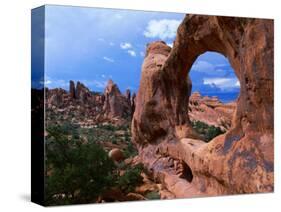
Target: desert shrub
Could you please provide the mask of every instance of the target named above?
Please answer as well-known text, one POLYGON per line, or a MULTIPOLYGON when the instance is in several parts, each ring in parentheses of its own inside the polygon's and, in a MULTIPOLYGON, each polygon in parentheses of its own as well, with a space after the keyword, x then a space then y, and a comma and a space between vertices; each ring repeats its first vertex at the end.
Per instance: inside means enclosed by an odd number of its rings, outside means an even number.
POLYGON ((143 177, 142 178, 141 173, 143 170, 143 165, 141 164, 139 164, 133 167, 128 167, 123 175, 119 177, 118 181, 117 179, 117 184, 120 188, 122 190, 125 192, 129 192, 133 191, 135 187, 141 183, 142 183, 143 177))
POLYGON ((148 193, 144 196, 148 199, 151 200, 153 200, 160 199, 160 195, 158 192, 154 191, 153 191, 148 193))
POLYGON ((128 132, 125 132, 124 138, 126 142, 130 142, 131 140, 131 138, 128 132))
MULTIPOLYGON (((64 123, 61 125, 52 125, 47 127, 48 134, 46 138, 46 187, 46 203, 50 205, 71 204, 93 202, 106 190, 112 187, 119 187, 124 193, 133 191, 136 186, 142 182, 142 178, 141 173, 143 169, 142 165, 131 167, 123 162, 115 165, 101 146, 103 140, 108 140, 110 136, 114 132, 99 128, 87 129, 83 129, 68 123, 64 123), (125 170, 124 176, 118 176, 118 170, 125 170), (81 134, 87 137, 88 142, 83 142, 81 134)), ((137 151, 131 142, 124 151, 125 156, 130 157, 136 155, 137 151)))
POLYGON ((130 127, 129 124, 123 124, 125 125, 120 125, 116 126, 116 129, 119 130, 127 131, 129 128, 130 127))
POLYGON ((208 142, 214 138, 215 137, 226 132, 223 131, 218 127, 207 125, 206 123, 199 121, 193 121, 192 124, 193 128, 203 137, 206 142, 208 142))
POLYGON ((61 204, 65 204, 84 203, 93 201, 106 189, 112 186, 115 182, 115 173, 114 175, 115 166, 111 159, 109 159, 107 154, 102 147, 94 143, 83 144, 79 139, 73 139, 69 140, 68 135, 62 127, 56 126, 47 129, 48 135, 46 145, 47 171, 48 170, 50 174, 46 174, 46 200, 48 205, 61 204), (63 196, 63 198, 58 198, 58 196, 63 196))
POLYGON ((206 138, 208 141, 212 140, 214 138, 219 135, 224 133, 224 131, 222 131, 219 127, 211 126, 210 126, 207 131, 206 138))
POLYGON ((111 124, 106 124, 108 125, 99 125, 99 128, 104 129, 110 131, 115 131, 116 129, 116 127, 115 126, 111 124))
POLYGON ((112 140, 112 144, 117 144, 117 139, 115 138, 110 139, 112 140))
POLYGON ((73 124, 72 124, 69 122, 65 122, 60 126, 60 129, 63 133, 67 134, 71 132, 75 132, 73 131, 77 132, 79 127, 79 125, 73 124))
POLYGON ((136 156, 138 153, 138 152, 134 145, 130 142, 129 142, 127 146, 124 150, 124 156, 127 158, 136 156))

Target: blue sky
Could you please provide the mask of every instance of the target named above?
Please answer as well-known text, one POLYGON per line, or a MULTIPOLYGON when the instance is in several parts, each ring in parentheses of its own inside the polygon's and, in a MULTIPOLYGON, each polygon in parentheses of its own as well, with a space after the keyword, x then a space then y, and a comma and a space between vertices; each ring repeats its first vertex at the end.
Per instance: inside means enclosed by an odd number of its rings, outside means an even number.
POLYGON ((208 92, 212 93, 221 92, 239 92, 240 84, 227 58, 220 54, 216 52, 206 52, 198 57, 191 69, 190 76, 192 81, 193 87, 193 91, 198 90, 204 93, 208 92))
MULTIPOLYGON (((69 80, 81 81, 92 90, 97 91, 103 91, 107 81, 110 79, 117 83, 123 93, 127 88, 137 92, 140 79, 141 67, 144 57, 146 44, 156 40, 164 40, 168 45, 172 45, 175 38, 177 28, 186 14, 152 12, 77 7, 51 6, 45 6, 45 83, 48 88, 60 87, 68 89, 69 80)), ((220 92, 230 92, 239 90, 239 84, 231 67, 225 57, 217 53, 207 52, 199 57, 194 64, 191 71, 191 77, 193 84, 193 90, 220 92)))

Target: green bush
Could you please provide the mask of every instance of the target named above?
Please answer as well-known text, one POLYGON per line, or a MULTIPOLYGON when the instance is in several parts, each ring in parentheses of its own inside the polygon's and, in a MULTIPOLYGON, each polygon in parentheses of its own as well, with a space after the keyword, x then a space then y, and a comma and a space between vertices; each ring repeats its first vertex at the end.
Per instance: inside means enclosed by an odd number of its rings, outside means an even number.
MULTIPOLYGON (((46 138, 46 171, 45 175, 46 183, 46 203, 49 205, 72 204, 81 203, 95 202, 100 195, 105 191, 113 187, 119 187, 124 193, 133 191, 135 187, 142 182, 142 178, 141 173, 143 169, 142 165, 138 165, 134 167, 125 164, 124 162, 116 165, 109 159, 107 154, 101 145, 103 140, 107 140, 111 134, 105 134, 106 130, 98 128, 90 129, 82 129, 74 125, 66 123, 60 126, 56 125, 48 126, 47 129, 48 134, 46 138), (125 170, 124 175, 120 176, 118 174, 119 170, 125 170), (82 139, 85 135, 88 141, 85 143, 82 139)), ((129 157, 138 154, 131 141, 124 152, 126 157, 129 157)), ((115 137, 112 142, 117 141, 115 137)))
POLYGON ((106 124, 108 125, 99 125, 98 127, 102 129, 104 129, 110 131, 116 131, 117 130, 115 126, 111 124, 106 124))
POLYGON ((112 144, 117 144, 117 139, 115 138, 112 139, 112 144))
POLYGON ((124 139, 126 142, 130 142, 131 140, 131 138, 128 132, 125 132, 124 139))
POLYGON ((127 158, 136 156, 138 153, 138 151, 137 150, 131 142, 129 142, 126 149, 124 149, 124 156, 127 158))
POLYGON ((160 195, 158 192, 154 191, 153 191, 148 193, 144 196, 148 199, 151 200, 153 200, 160 199, 160 195))
POLYGON ((199 121, 195 121, 191 123, 193 127, 202 137, 203 135, 204 140, 207 142, 211 141, 212 139, 221 134, 226 133, 223 131, 218 127, 207 125, 206 123, 199 121))
POLYGON ((85 203, 93 201, 106 189, 110 187, 114 184, 115 178, 114 170, 115 166, 111 159, 109 159, 107 154, 102 147, 94 143, 83 144, 79 139, 75 139, 69 140, 66 133, 62 127, 55 126, 47 129, 48 133, 46 147, 47 169, 51 174, 46 174, 46 200, 48 205, 63 204, 85 203), (62 198, 57 198, 57 196, 65 196, 62 198))
POLYGON ((126 192, 132 192, 136 186, 142 183, 143 178, 141 175, 142 169, 143 171, 143 165, 141 164, 139 164, 134 167, 129 167, 122 176, 121 175, 117 181, 117 183, 121 190, 125 191, 126 192))

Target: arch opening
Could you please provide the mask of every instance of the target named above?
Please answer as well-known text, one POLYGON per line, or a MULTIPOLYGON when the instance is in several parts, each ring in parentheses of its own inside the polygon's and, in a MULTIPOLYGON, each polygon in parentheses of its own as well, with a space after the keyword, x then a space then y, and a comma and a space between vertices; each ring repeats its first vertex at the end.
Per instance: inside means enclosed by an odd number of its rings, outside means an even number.
POLYGON ((227 58, 222 53, 207 51, 197 57, 189 71, 188 76, 190 80, 190 93, 188 108, 188 113, 192 126, 198 134, 202 136, 203 140, 207 142, 211 140, 217 136, 226 132, 231 128, 232 122, 236 107, 238 97, 240 93, 240 83, 233 68, 227 58))
POLYGON ((191 183, 193 179, 193 174, 191 169, 189 165, 186 163, 182 161, 182 169, 183 169, 182 173, 180 177, 186 180, 191 183))

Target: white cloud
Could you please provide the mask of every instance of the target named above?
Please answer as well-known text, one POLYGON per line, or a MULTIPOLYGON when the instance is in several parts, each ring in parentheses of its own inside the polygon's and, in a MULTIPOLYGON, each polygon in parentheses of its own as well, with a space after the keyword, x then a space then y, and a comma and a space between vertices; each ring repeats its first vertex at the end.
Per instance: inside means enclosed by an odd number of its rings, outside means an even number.
POLYGON ((144 57, 145 55, 145 54, 142 50, 140 53, 140 56, 144 57))
POLYGON ((216 68, 217 66, 218 68, 220 67, 224 68, 222 67, 229 67, 230 64, 228 63, 222 63, 220 64, 216 64, 216 68))
POLYGON ((240 87, 240 83, 237 79, 237 82, 235 84, 236 87, 240 87))
MULTIPOLYGON (((223 73, 226 72, 226 71, 220 68, 215 70, 217 72, 223 73)), ((217 68, 217 65, 216 66, 217 68)))
POLYGON ((132 50, 129 50, 127 51, 131 56, 136 57, 136 52, 132 50))
POLYGON ((173 47, 173 43, 167 43, 167 45, 171 47, 172 49, 173 47))
POLYGON ((114 59, 107 57, 104 56, 103 59, 109 62, 113 63, 114 61, 114 59))
POLYGON ((112 42, 109 43, 110 46, 114 46, 116 44, 112 42))
POLYGON ((125 42, 120 44, 121 49, 122 49, 126 50, 129 55, 133 57, 136 57, 136 53, 133 49, 133 45, 132 44, 128 42, 125 42))
POLYGON ((93 83, 93 85, 97 87, 98 88, 105 88, 107 84, 107 81, 101 80, 102 81, 94 80, 93 83))
POLYGON ((171 19, 163 19, 159 20, 151 20, 149 21, 145 31, 143 33, 145 37, 154 38, 159 38, 163 40, 167 39, 171 39, 175 37, 177 29, 181 22, 181 20, 171 19))
POLYGON ((93 80, 86 80, 80 79, 79 81, 89 88, 93 87, 93 86, 97 88, 102 88, 102 89, 106 87, 107 83, 107 79, 93 80))
POLYGON ((201 60, 197 62, 192 66, 191 70, 198 71, 198 72, 202 72, 206 73, 211 72, 215 70, 215 66, 212 64, 206 61, 201 60))
POLYGON ((48 87, 49 88, 59 88, 68 89, 69 83, 68 81, 61 79, 55 79, 48 77, 50 76, 45 76, 45 80, 41 80, 39 83, 42 85, 44 85, 48 87))
POLYGON ((50 80, 45 80, 45 85, 51 84, 53 82, 50 80))
POLYGON ((228 89, 240 87, 240 85, 239 81, 235 78, 204 78, 203 80, 203 84, 208 85, 214 86, 214 85, 219 88, 223 90, 228 89))
POLYGON ((45 79, 43 78, 38 82, 43 85, 45 84, 46 85, 50 85, 51 84, 55 81, 57 81, 52 79, 48 76, 46 75, 45 74, 45 79))
POLYGON ((123 43, 121 43, 120 46, 122 49, 128 49, 132 48, 132 44, 127 42, 123 43))

